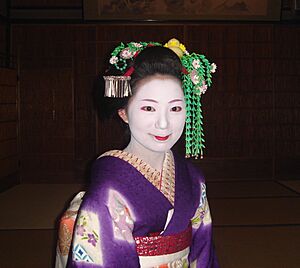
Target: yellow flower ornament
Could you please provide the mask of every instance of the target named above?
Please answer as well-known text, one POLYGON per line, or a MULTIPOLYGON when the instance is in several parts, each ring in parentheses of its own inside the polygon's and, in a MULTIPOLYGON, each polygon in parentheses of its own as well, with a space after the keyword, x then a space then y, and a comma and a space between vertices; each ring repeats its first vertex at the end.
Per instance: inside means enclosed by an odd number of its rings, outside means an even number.
POLYGON ((177 39, 173 38, 174 39, 169 40, 164 46, 172 50, 177 54, 179 58, 182 58, 184 54, 188 54, 188 53, 184 45, 180 43, 177 39))

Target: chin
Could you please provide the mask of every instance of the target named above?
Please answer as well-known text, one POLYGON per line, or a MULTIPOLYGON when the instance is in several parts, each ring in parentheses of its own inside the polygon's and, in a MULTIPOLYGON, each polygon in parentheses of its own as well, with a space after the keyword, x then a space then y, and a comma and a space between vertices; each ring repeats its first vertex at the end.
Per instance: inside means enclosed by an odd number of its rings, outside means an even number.
POLYGON ((173 146, 175 144, 163 144, 163 143, 158 145, 156 144, 150 147, 149 145, 149 148, 151 150, 157 152, 166 152, 170 150, 173 146))

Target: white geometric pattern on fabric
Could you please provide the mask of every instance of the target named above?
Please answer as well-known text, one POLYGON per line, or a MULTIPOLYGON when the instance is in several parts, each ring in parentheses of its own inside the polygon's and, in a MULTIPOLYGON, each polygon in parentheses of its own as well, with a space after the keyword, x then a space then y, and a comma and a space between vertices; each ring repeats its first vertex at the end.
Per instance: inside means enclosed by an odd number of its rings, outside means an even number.
POLYGON ((94 262, 87 253, 81 245, 76 245, 73 251, 74 252, 75 260, 76 261, 84 261, 90 263, 94 263, 94 262))
POLYGON ((97 214, 85 210, 81 210, 77 218, 77 222, 74 230, 73 237, 73 252, 77 254, 73 255, 73 261, 84 262, 92 262, 98 265, 102 265, 103 263, 102 253, 101 246, 100 228, 99 220, 97 214))

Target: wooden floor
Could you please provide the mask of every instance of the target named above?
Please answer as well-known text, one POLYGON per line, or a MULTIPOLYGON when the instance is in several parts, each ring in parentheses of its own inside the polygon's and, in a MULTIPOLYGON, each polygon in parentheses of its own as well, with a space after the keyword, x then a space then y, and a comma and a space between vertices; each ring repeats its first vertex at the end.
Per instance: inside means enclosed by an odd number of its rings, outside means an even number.
MULTIPOLYGON (((214 225, 214 241, 221 268, 300 268, 300 262, 299 246, 300 242, 300 180, 286 181, 256 180, 240 181, 215 181, 207 183, 208 194, 214 225)), ((52 184, 44 184, 30 185, 19 185, 5 192, 0 194, 0 208, 2 212, 0 224, 0 268, 9 268, 28 267, 34 268, 53 267, 53 255, 56 239, 56 221, 66 204, 76 192, 82 189, 82 185, 52 184)))

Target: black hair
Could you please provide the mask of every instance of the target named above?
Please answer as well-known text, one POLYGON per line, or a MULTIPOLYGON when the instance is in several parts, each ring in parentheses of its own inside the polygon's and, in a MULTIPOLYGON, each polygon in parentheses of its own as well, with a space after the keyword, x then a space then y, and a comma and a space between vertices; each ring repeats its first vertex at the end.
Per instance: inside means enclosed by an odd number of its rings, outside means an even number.
POLYGON ((131 77, 131 85, 134 95, 134 91, 139 81, 151 76, 158 74, 163 75, 168 75, 181 80, 181 73, 182 67, 181 62, 178 56, 171 50, 167 48, 158 46, 149 47, 142 51, 136 58, 133 65, 134 71, 131 77))
MULTIPOLYGON (((139 82, 146 78, 156 75, 167 75, 177 79, 181 82, 182 72, 182 65, 180 60, 178 56, 171 50, 167 48, 160 46, 151 46, 146 48, 142 51, 129 63, 127 68, 133 67, 134 69, 133 74, 132 72, 130 83, 132 90, 133 96, 138 86, 139 82)), ((115 114, 118 110, 122 108, 126 108, 130 97, 125 98, 105 98, 101 101, 100 105, 102 109, 100 111, 100 115, 107 117, 115 114)), ((119 70, 116 70, 113 66, 107 71, 106 75, 122 75, 119 70)), ((102 83, 101 95, 104 91, 104 83, 102 83)))

